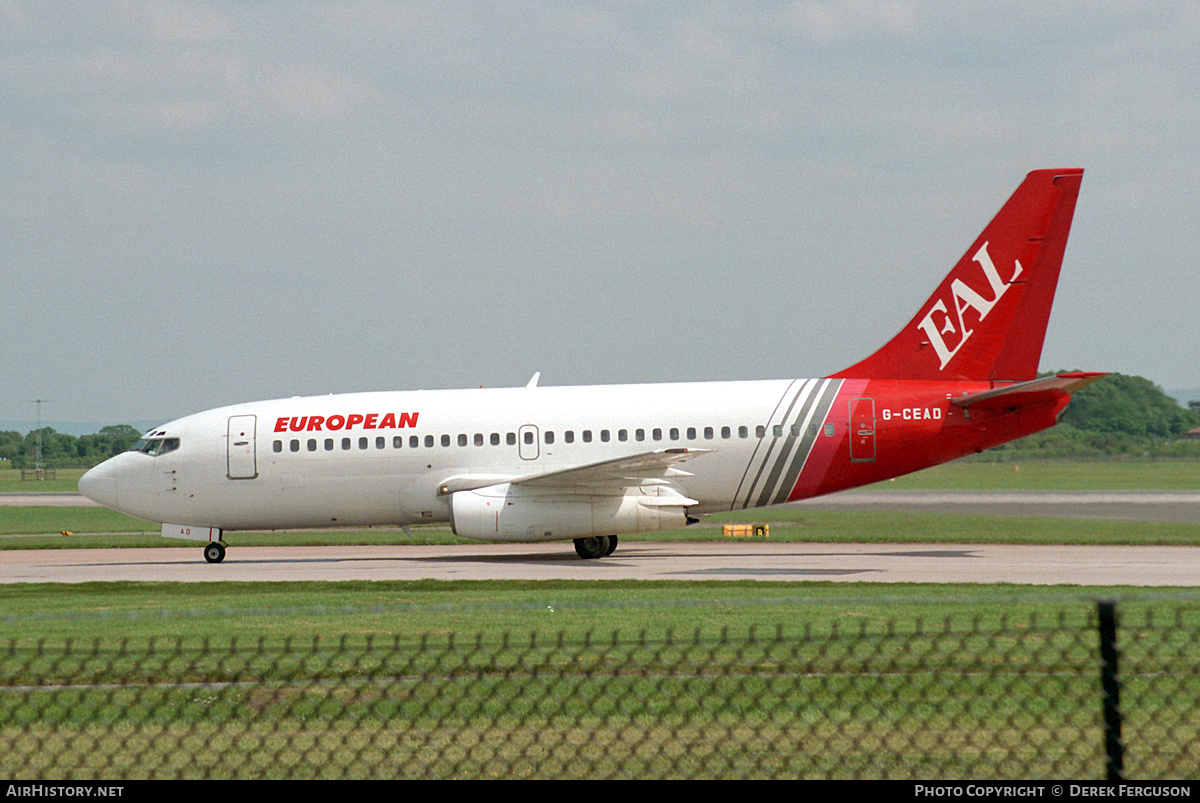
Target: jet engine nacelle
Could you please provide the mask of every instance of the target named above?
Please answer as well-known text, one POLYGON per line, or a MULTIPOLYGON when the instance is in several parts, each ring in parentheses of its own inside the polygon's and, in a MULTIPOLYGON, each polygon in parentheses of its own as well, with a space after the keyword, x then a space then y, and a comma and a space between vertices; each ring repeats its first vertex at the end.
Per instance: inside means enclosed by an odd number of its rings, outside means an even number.
POLYGON ((452 530, 459 536, 485 541, 532 542, 573 539, 596 535, 606 535, 682 528, 687 524, 686 507, 698 503, 669 488, 655 485, 640 488, 620 489, 611 494, 554 492, 504 484, 480 489, 459 491, 450 496, 452 530))

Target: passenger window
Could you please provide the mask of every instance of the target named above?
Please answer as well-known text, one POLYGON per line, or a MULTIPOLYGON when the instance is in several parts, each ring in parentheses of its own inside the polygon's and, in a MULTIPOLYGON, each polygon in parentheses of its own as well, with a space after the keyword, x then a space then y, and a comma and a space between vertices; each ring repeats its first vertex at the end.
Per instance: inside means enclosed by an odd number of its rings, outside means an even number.
POLYGON ((824 426, 824 434, 828 437, 832 437, 835 432, 835 425, 832 423, 826 423, 824 426))
POLYGON ((393 436, 393 449, 399 449, 403 448, 403 436, 393 436))
POLYGON ((747 426, 743 425, 738 427, 738 436, 741 438, 747 438, 749 435, 749 431, 747 426))
POLYGON ((341 444, 341 448, 344 450, 349 450, 351 447, 351 438, 343 438, 341 444))
POLYGON ((292 439, 289 444, 291 452, 295 453, 300 451, 300 443, 298 439, 292 439))
POLYGON ((382 436, 376 436, 376 448, 381 450, 386 448, 386 438, 382 436))
POLYGON ((523 434, 524 444, 530 445, 534 443, 534 432, 526 430, 523 434))
POLYGON ((313 452, 317 450, 317 443, 316 439, 309 439, 307 442, 307 451, 313 452))
POLYGON ((364 436, 359 438, 358 445, 360 450, 366 450, 368 447, 368 438, 364 436))
POLYGON ((761 425, 757 425, 755 431, 755 437, 760 438, 764 437, 766 433, 765 427, 761 425))
POLYGON ((548 444, 553 444, 555 439, 555 435, 553 431, 547 431, 544 433, 545 443, 548 444))
POLYGON ((670 440, 679 440, 679 428, 674 427, 669 430, 670 440))
POLYGON ((773 436, 777 438, 782 437, 783 433, 783 429, 782 425, 773 425, 773 436))
POLYGON ((662 432, 661 428, 654 428, 651 433, 652 439, 658 441, 662 439, 662 432))
POLYGON ((420 443, 419 436, 413 435, 409 437, 409 444, 410 448, 418 448, 420 443))
POLYGON ((485 441, 483 433, 474 433, 474 444, 476 447, 480 447, 484 445, 485 441))
POLYGON ((567 430, 564 434, 564 441, 567 443, 574 443, 574 434, 573 430, 567 430))
POLYGON ((506 435, 506 444, 510 446, 516 444, 516 433, 512 432, 508 432, 506 435))
POLYGON ((582 438, 583 442, 588 443, 592 442, 592 434, 591 430, 584 430, 582 433, 582 438))
POLYGON ((714 428, 710 426, 704 428, 704 439, 714 439, 714 428))
POLYGON ((331 437, 324 440, 324 449, 327 451, 332 451, 334 448, 334 441, 331 437))
POLYGON ((627 430, 623 429, 619 429, 617 434, 619 442, 624 442, 628 440, 628 435, 627 430))
POLYGON ((435 443, 435 439, 433 435, 429 434, 429 435, 424 436, 424 444, 426 448, 430 448, 434 447, 435 443))
POLYGON ((281 453, 283 449, 282 442, 279 440, 275 440, 273 443, 273 451, 277 453, 281 453))
POLYGON ((687 437, 690 441, 696 439, 697 435, 697 431, 695 427, 688 427, 687 430, 687 437))
POLYGON ((600 438, 602 442, 609 442, 610 438, 610 433, 608 429, 604 429, 600 431, 600 438))
POLYGON ((645 440, 645 430, 641 428, 635 430, 635 440, 640 442, 645 440))
POLYGON ((449 447, 451 444, 451 439, 449 434, 442 434, 440 440, 442 447, 449 447))
POLYGON ((468 445, 468 436, 464 433, 460 433, 457 437, 457 442, 459 447, 464 447, 468 445))
POLYGON ((500 433, 494 432, 490 434, 490 445, 496 446, 500 444, 500 433))
POLYGON ((729 439, 731 436, 731 428, 728 426, 723 426, 721 429, 721 437, 724 439, 729 439))

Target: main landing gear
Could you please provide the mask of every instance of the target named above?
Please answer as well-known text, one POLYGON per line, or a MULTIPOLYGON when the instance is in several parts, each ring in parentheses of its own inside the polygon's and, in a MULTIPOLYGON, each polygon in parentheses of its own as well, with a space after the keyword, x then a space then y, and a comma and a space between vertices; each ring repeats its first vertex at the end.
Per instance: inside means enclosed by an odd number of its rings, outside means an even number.
POLYGON ((593 559, 611 555, 617 546, 619 538, 615 535, 609 536, 593 536, 573 540, 578 555, 584 559, 593 559))
POLYGON ((226 553, 226 545, 222 542, 210 542, 204 546, 204 558, 209 563, 219 563, 224 560, 226 553))

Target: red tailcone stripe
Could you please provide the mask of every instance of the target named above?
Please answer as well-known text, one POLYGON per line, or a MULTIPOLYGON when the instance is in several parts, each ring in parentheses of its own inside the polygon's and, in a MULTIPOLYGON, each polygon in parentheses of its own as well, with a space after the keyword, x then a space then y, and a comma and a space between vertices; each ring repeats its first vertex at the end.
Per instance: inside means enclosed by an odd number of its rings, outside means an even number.
POLYGON ((817 495, 830 466, 837 455, 848 453, 848 435, 847 424, 849 399, 860 396, 864 393, 869 383, 866 379, 848 379, 843 382, 822 424, 833 423, 835 430, 834 437, 828 437, 822 432, 818 435, 796 482, 787 497, 787 501, 794 501, 817 495))

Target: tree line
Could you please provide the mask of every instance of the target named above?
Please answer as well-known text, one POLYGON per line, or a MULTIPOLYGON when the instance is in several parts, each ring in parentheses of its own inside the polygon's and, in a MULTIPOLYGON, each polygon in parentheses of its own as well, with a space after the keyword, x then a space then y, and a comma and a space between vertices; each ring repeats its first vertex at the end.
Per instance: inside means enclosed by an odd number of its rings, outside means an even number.
MULTIPOLYGON (((995 457, 1098 457, 1127 455, 1175 457, 1200 457, 1200 441, 1185 440, 1186 432, 1200 426, 1200 403, 1194 402, 1183 408, 1151 381, 1139 376, 1111 374, 1075 393, 1058 427, 990 450, 986 454, 995 457)), ((42 466, 57 468, 90 467, 130 448, 140 436, 140 432, 128 424, 103 427, 99 432, 78 437, 58 432, 47 426, 41 430, 42 466)), ((23 436, 15 431, 0 432, 0 464, 20 468, 35 467, 38 430, 23 436)))
MULTIPOLYGON (((48 426, 40 429, 41 439, 41 466, 59 468, 91 467, 113 456, 129 449, 140 437, 140 431, 129 425, 104 426, 98 433, 76 436, 58 432, 48 426)), ((0 431, 0 467, 31 468, 36 467, 39 430, 35 430, 23 435, 16 431, 0 431)))

